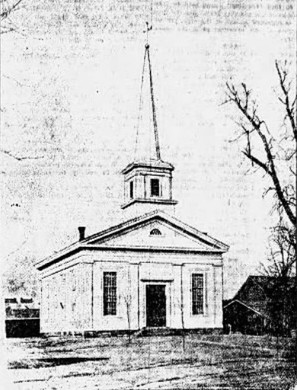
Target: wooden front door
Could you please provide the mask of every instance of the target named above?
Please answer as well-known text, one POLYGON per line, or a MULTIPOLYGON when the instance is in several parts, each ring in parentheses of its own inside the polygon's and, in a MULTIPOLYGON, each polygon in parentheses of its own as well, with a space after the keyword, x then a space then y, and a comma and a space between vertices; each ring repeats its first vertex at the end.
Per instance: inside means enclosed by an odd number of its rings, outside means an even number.
POLYGON ((154 284, 146 285, 146 323, 147 327, 166 327, 166 300, 165 285, 154 284))

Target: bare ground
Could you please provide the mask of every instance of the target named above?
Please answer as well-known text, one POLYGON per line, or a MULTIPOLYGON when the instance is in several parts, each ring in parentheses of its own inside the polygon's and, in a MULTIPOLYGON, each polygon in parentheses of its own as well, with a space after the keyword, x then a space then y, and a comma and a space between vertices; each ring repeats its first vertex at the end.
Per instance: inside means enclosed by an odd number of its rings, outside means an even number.
POLYGON ((270 389, 280 390, 294 389, 295 382, 292 339, 277 340, 266 336, 214 336, 188 335, 184 339, 180 336, 132 338, 130 344, 127 337, 105 337, 89 339, 77 338, 7 339, 7 355, 9 371, 17 388, 30 390, 41 389, 146 389, 270 389))

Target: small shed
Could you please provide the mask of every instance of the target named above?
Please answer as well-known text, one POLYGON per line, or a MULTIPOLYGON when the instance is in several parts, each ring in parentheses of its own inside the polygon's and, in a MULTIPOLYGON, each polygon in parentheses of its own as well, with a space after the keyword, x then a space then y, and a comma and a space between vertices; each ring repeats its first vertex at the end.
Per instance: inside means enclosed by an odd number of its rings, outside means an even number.
POLYGON ((256 335, 266 333, 289 335, 294 328, 296 321, 294 316, 296 304, 295 283, 293 277, 283 278, 268 276, 256 276, 250 275, 236 294, 232 300, 225 301, 223 304, 223 317, 224 331, 227 333, 239 332, 245 334, 252 334, 256 335))
POLYGON ((40 310, 34 306, 33 298, 15 298, 6 298, 5 301, 6 319, 5 321, 6 337, 36 337, 40 335, 40 310))
POLYGON ((265 333, 265 331, 269 322, 269 318, 265 314, 246 304, 236 299, 230 302, 224 306, 224 329, 225 333, 235 333, 239 332, 245 334, 257 335, 265 333))

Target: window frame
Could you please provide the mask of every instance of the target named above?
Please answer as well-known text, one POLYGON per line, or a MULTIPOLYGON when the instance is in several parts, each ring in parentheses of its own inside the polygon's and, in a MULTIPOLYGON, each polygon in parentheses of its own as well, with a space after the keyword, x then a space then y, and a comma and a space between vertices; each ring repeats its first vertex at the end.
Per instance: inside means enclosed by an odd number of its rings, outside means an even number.
POLYGON ((153 197, 159 197, 161 196, 161 192, 160 179, 158 178, 150 178, 150 196, 153 197), (153 188, 155 189, 157 188, 153 186, 153 182, 157 182, 158 184, 158 194, 153 194, 153 188))
POLYGON ((206 314, 206 291, 205 280, 206 280, 205 276, 205 272, 197 271, 193 272, 191 272, 190 277, 190 291, 191 297, 190 301, 191 303, 190 310, 191 316, 195 316, 193 317, 200 316, 205 316, 206 314), (194 313, 194 299, 193 301, 194 296, 193 279, 194 275, 198 275, 202 276, 202 312, 200 312, 194 313))
POLYGON ((103 271, 102 282, 102 290, 103 288, 102 294, 103 300, 102 298, 103 311, 103 315, 104 317, 111 316, 117 316, 118 314, 118 289, 117 276, 117 272, 115 271, 103 271), (105 288, 109 286, 106 286, 105 285, 105 277, 107 274, 111 274, 115 276, 115 284, 114 286, 112 285, 108 287, 111 289, 114 289, 114 291, 111 295, 111 302, 106 301, 106 292, 105 288), (114 305, 115 306, 108 309, 109 304, 114 305))
POLYGON ((129 195, 130 199, 134 199, 134 182, 135 181, 131 180, 129 182, 129 195))
POLYGON ((162 235, 162 233, 159 228, 153 228, 150 232, 150 236, 157 237, 161 237, 162 235))

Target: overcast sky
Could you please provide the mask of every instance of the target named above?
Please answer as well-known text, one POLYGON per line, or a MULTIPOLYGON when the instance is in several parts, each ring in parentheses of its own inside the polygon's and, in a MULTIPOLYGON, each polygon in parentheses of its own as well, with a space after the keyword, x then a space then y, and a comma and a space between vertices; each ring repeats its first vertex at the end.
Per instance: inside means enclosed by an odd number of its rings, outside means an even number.
MULTIPOLYGON (((32 263, 77 240, 77 226, 85 225, 88 235, 117 223, 123 218, 120 206, 123 202, 123 184, 120 172, 133 158, 145 37, 145 21, 151 18, 149 1, 103 1, 90 3, 83 0, 73 2, 45 1, 35 2, 23 0, 23 7, 11 17, 19 30, 2 35, 1 146, 2 152, 2 236, 5 270, 28 277, 32 271, 32 263)), ((231 78, 234 83, 246 82, 253 90, 259 105, 259 111, 275 132, 283 118, 277 98, 278 81, 274 66, 275 59, 289 61, 292 78, 295 74, 295 4, 293 0, 242 1, 238 0, 174 1, 153 2, 152 29, 150 40, 158 123, 162 158, 175 166, 173 186, 174 198, 179 201, 176 217, 230 245, 230 251, 225 257, 225 298, 233 295, 249 273, 254 273, 266 256, 269 228, 275 221, 270 214, 272 198, 261 196, 268 184, 262 174, 246 174, 250 166, 241 153, 242 144, 230 141, 238 135, 236 123, 239 114, 229 105, 222 105, 225 99, 225 83, 231 78)))

